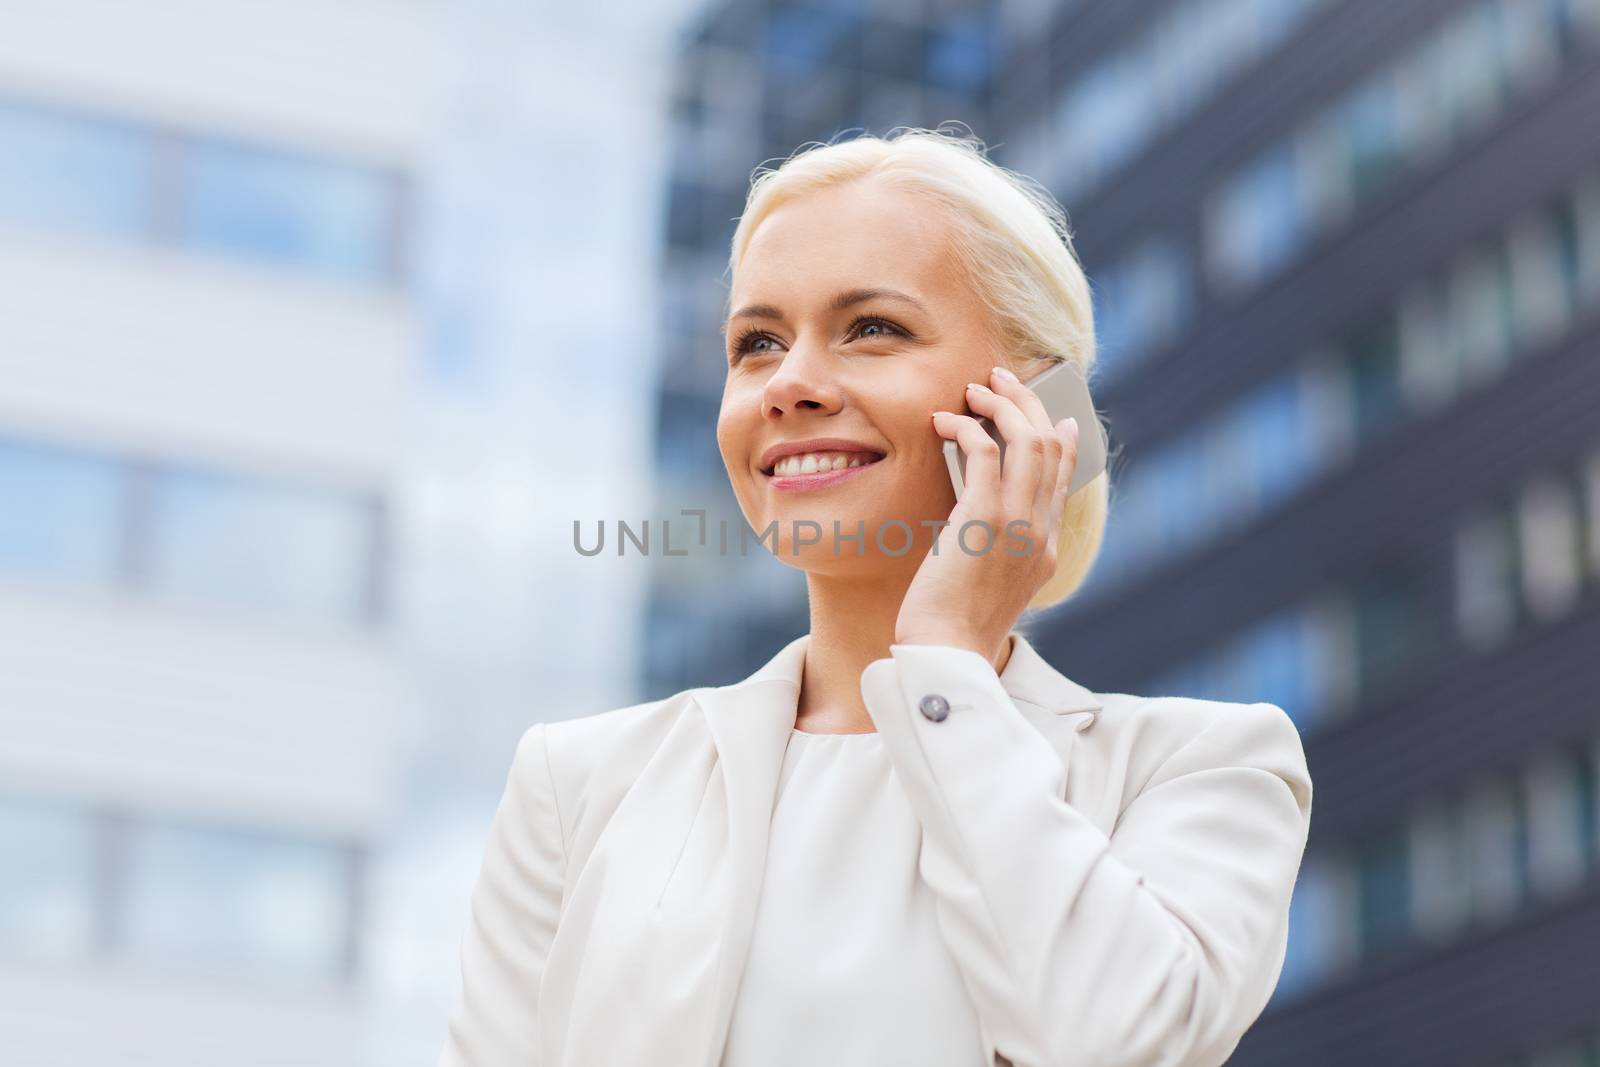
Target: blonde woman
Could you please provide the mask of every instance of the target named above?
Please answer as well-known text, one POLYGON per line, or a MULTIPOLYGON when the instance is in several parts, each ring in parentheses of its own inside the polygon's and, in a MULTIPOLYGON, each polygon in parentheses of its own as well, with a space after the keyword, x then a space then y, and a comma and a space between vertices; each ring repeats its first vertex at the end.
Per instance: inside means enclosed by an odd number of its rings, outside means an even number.
POLYGON ((806 573, 811 626, 746 680, 529 729, 519 746, 474 891, 462 955, 463 987, 440 1062, 448 1067, 991 1067, 1206 1067, 1223 1063, 1267 1002, 1283 964, 1290 897, 1307 837, 1313 791, 1296 727, 1277 705, 1093 692, 1056 670, 1015 629, 1022 614, 1064 600, 1089 571, 1106 523, 1106 476, 1067 496, 1078 430, 1050 423, 1026 381, 1051 359, 1075 360, 1087 375, 1095 357, 1090 292, 1059 208, 1038 186, 991 162, 975 138, 916 128, 810 148, 757 175, 732 243, 725 393, 716 432, 733 490, 753 532, 777 527, 778 557, 806 573), (967 487, 957 502, 941 456, 946 439, 967 453, 967 487), (1024 533, 984 552, 977 522, 1024 533), (968 411, 995 419, 1007 442, 1004 459, 968 411))

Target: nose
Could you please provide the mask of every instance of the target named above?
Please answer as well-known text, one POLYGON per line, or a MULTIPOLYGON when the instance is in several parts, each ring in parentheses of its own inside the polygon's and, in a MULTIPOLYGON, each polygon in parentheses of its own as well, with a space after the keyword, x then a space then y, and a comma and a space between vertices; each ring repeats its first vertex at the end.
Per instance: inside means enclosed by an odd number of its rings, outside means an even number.
POLYGON ((790 412, 808 411, 818 414, 830 414, 839 411, 843 403, 843 391, 838 383, 836 362, 824 346, 810 346, 797 343, 784 357, 763 388, 762 401, 763 415, 768 419, 777 419, 790 412))

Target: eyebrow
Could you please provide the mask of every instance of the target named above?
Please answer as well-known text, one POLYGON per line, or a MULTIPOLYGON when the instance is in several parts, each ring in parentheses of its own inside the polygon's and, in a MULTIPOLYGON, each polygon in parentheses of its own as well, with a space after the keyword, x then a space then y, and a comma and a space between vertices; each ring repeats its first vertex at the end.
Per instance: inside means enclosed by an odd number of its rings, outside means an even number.
MULTIPOLYGON (((881 288, 858 288, 843 291, 836 295, 829 306, 829 311, 838 312, 860 303, 875 299, 894 300, 909 304, 926 314, 928 310, 922 302, 907 294, 896 290, 881 288)), ((764 319, 781 320, 784 314, 771 304, 753 304, 746 306, 730 316, 722 325, 722 332, 726 334, 728 325, 735 319, 747 317, 764 319)))

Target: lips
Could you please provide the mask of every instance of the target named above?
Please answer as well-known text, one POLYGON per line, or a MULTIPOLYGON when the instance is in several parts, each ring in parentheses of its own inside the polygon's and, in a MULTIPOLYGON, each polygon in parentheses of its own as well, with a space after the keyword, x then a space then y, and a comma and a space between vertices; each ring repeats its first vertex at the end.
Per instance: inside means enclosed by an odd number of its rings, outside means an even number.
POLYGON ((876 462, 885 456, 884 451, 864 442, 836 437, 803 439, 775 444, 764 451, 760 460, 761 473, 773 476, 778 463, 788 457, 799 456, 813 456, 813 470, 821 469, 825 460, 830 471, 844 457, 843 467, 848 467, 852 460, 859 458, 861 465, 876 462))

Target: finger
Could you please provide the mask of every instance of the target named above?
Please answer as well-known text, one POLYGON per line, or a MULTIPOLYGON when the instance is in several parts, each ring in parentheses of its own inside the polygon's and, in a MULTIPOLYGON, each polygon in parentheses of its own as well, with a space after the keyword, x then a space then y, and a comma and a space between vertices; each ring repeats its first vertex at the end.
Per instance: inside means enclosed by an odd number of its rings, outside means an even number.
POLYGON ((934 427, 941 437, 956 441, 965 458, 964 479, 965 483, 964 498, 976 506, 987 507, 998 493, 1000 466, 999 447, 974 417, 941 411, 934 413, 934 427))
MULTIPOLYGON (((1045 442, 1045 450, 1033 501, 1037 521, 1047 521, 1052 513, 1056 486, 1055 472, 1062 461, 1062 449, 1060 437, 1050 420, 1049 413, 1033 388, 1007 367, 997 366, 991 372, 995 391, 1013 400, 1038 430, 1045 442)), ((1044 361, 1035 361, 1036 372, 1045 367, 1044 361)))
POLYGON ((1062 451, 1057 473, 1054 497, 1053 517, 1058 522, 1071 486, 1072 480, 1077 466, 1078 454, 1079 431, 1075 417, 1069 416, 1056 424, 1056 435, 1062 446, 1062 451))
POLYGON ((1000 431, 1006 445, 1004 459, 1000 461, 1000 492, 1007 514, 1011 516, 1032 516, 1049 452, 1045 434, 1039 432, 1012 400, 989 389, 980 383, 971 383, 967 391, 969 407, 992 420, 1000 431))
POLYGON ((1042 401, 1027 383, 1019 380, 1016 374, 1005 367, 996 366, 991 372, 991 387, 998 393, 1012 400, 1041 433, 1049 434, 1053 432, 1048 413, 1042 401))
POLYGON ((1046 523, 1049 532, 1046 547, 1048 558, 1054 563, 1059 551, 1059 542, 1066 501, 1077 462, 1077 435, 1075 418, 1069 417, 1058 421, 1053 429, 1062 446, 1062 456, 1050 501, 1046 523))

